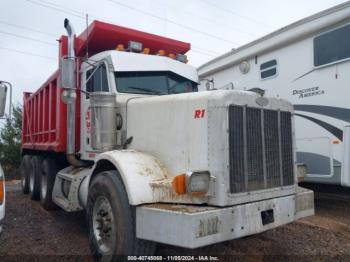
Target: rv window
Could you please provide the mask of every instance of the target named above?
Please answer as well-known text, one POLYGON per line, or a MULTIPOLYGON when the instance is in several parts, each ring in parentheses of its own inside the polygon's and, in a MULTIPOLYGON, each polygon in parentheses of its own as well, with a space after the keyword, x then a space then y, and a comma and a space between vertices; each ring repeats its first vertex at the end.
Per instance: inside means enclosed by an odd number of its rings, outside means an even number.
POLYGON ((260 65, 260 69, 261 79, 263 79, 271 77, 277 74, 277 61, 275 59, 267 62, 263 63, 260 65))
POLYGON ((88 79, 90 80, 87 82, 86 87, 86 91, 89 92, 109 92, 107 77, 107 74, 105 65, 102 65, 97 68, 95 72, 94 72, 94 69, 90 69, 86 74, 86 79, 88 79), (90 79, 89 78, 90 76, 93 72, 95 73, 93 75, 90 79))
POLYGON ((326 33, 314 38, 314 66, 319 66, 334 62, 340 60, 345 59, 350 57, 350 24, 345 26, 326 33))

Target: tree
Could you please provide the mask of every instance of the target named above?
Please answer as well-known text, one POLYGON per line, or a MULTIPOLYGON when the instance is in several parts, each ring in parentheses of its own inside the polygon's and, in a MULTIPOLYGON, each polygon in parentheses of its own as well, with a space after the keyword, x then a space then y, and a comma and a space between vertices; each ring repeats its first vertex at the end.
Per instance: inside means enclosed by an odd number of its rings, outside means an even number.
POLYGON ((0 162, 5 172, 7 173, 15 171, 20 166, 21 160, 21 152, 22 120, 22 106, 15 106, 13 109, 13 117, 10 119, 6 119, 5 125, 1 128, 0 135, 0 162))

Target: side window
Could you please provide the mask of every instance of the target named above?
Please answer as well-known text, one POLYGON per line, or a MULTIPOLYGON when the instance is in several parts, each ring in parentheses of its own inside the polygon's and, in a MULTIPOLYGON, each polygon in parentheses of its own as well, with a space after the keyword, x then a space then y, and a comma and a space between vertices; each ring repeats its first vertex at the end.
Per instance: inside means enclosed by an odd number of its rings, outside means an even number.
POLYGON ((314 38, 314 67, 320 66, 340 60, 345 59, 350 57, 350 24, 323 34, 314 38))
POLYGON ((276 75, 277 73, 277 61, 274 59, 261 64, 260 67, 260 73, 261 79, 264 79, 272 77, 276 75))
POLYGON ((88 70, 86 74, 86 79, 89 79, 88 83, 87 81, 86 90, 88 92, 109 92, 108 82, 107 77, 107 73, 105 65, 100 65, 96 70, 92 69, 88 70), (90 75, 91 77, 90 79, 89 80, 90 75), (92 77, 91 75, 93 73, 92 77))

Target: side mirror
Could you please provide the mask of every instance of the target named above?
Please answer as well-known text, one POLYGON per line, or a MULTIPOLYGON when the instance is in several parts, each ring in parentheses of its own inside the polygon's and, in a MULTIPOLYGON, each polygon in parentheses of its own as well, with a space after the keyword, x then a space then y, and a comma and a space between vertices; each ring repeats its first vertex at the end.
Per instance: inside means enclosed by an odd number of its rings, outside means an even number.
POLYGON ((8 89, 7 85, 1 82, 0 83, 0 118, 3 118, 5 114, 6 101, 7 95, 7 89, 8 89))
POLYGON ((60 75, 61 83, 61 87, 65 88, 69 88, 71 89, 75 88, 75 80, 76 82, 75 75, 75 58, 65 57, 61 59, 61 70, 60 75))

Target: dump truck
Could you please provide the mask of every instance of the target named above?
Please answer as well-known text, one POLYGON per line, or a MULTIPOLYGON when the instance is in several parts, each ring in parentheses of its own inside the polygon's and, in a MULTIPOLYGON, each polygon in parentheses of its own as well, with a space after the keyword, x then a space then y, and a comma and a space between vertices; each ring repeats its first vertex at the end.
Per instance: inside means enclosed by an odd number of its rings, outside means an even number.
POLYGON ((218 90, 198 92, 198 77, 196 68, 188 64, 186 54, 190 49, 189 43, 94 20, 83 33, 76 37, 72 24, 66 19, 64 23, 68 36, 61 36, 59 43, 59 69, 34 93, 24 93, 22 156, 23 192, 28 193, 33 200, 40 200, 43 207, 48 210, 58 207, 68 212, 86 210, 87 222, 91 252, 95 258, 106 257, 113 260, 120 255, 142 255, 154 253, 156 242, 189 248, 195 248, 262 232, 296 220, 314 213, 313 192, 297 186, 295 170, 295 144, 293 124, 293 108, 291 104, 278 98, 269 98, 252 91, 218 90))

